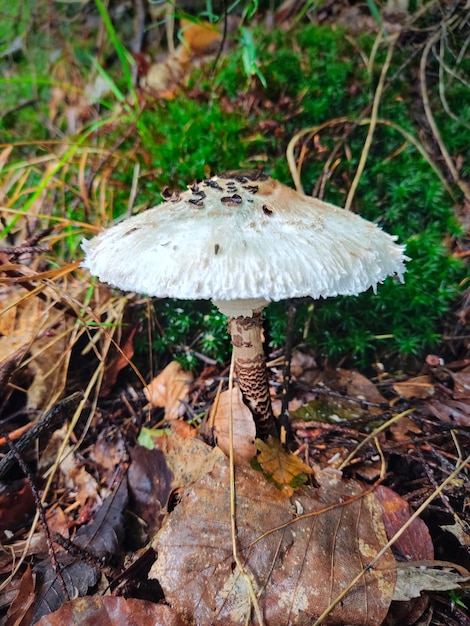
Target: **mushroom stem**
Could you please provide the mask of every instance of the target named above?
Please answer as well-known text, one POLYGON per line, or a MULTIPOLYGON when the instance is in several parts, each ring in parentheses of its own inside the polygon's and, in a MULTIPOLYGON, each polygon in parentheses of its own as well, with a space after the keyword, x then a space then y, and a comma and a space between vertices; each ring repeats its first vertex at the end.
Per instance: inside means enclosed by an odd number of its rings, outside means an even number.
POLYGON ((256 426, 257 436, 265 441, 271 435, 276 436, 277 431, 270 398, 266 364, 261 335, 263 323, 262 313, 256 313, 251 317, 229 317, 228 326, 232 341, 235 373, 238 379, 239 385, 245 400, 253 414, 256 426))

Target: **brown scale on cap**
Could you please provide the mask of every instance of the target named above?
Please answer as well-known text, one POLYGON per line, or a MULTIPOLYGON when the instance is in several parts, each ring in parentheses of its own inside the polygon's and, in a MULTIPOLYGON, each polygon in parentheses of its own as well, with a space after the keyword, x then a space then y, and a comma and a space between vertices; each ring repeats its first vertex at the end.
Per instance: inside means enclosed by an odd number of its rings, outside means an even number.
POLYGON ((230 206, 234 206, 238 205, 242 203, 242 198, 241 196, 237 194, 233 194, 232 196, 226 197, 222 197, 221 200, 225 205, 230 206))
POLYGON ((194 205, 199 207, 203 207, 204 205, 202 198, 196 197, 198 198, 190 198, 189 197, 188 202, 194 205))

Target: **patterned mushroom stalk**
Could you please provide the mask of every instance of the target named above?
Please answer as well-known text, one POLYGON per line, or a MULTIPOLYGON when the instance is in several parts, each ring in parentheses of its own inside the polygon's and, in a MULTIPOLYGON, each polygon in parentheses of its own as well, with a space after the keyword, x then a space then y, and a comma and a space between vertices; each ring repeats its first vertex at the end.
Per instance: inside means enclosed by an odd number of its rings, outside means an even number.
POLYGON ((262 310, 271 301, 308 296, 315 298, 357 294, 383 281, 387 276, 396 274, 401 280, 405 270, 404 246, 395 244, 396 238, 355 214, 315 198, 305 196, 261 173, 231 172, 192 185, 183 193, 163 194, 166 202, 111 227, 83 245, 86 254, 83 265, 102 281, 119 288, 161 298, 210 299, 228 317, 234 352, 236 374, 243 394, 254 415, 258 436, 265 439, 276 431, 270 400, 261 334, 262 310))

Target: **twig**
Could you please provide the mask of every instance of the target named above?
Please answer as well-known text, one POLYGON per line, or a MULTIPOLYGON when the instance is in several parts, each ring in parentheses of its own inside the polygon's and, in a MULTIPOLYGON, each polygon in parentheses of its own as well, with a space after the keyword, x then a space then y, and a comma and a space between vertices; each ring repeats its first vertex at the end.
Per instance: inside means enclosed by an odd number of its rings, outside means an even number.
MULTIPOLYGON (((45 432, 53 431, 66 420, 70 413, 74 412, 82 398, 81 392, 77 392, 58 402, 37 422, 25 433, 20 437, 15 445, 0 461, 0 478, 4 477, 18 459, 18 455, 25 450, 28 446, 45 432)), ((13 445, 7 433, 4 436, 9 443, 10 447, 13 445)), ((22 468, 24 464, 20 464, 22 468)))

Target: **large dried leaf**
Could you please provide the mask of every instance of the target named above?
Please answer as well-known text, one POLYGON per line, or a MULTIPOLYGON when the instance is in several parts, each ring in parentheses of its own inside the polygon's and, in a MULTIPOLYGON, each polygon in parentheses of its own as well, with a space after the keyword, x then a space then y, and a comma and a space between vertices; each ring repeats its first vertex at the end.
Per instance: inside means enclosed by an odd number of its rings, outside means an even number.
POLYGON ((172 488, 175 489, 189 485, 211 470, 216 462, 223 456, 222 452, 217 448, 213 449, 199 439, 183 437, 173 432, 170 436, 164 433, 154 438, 155 449, 156 448, 164 453, 166 464, 173 474, 172 488))
MULTIPOLYGON (((406 526, 412 514, 411 508, 407 502, 392 490, 380 484, 374 492, 377 499, 381 504, 383 511, 383 519, 388 539, 394 538, 394 550, 400 554, 400 560, 413 561, 420 563, 428 561, 434 558, 434 548, 429 531, 423 520, 417 518, 410 524, 406 526)), ((403 591, 396 591, 400 581, 406 581, 406 574, 402 576, 401 567, 407 568, 409 563, 402 563, 397 570, 398 579, 394 594, 394 601, 389 612, 387 624, 399 624, 403 626, 413 625, 425 611, 429 601, 428 596, 408 596, 405 600, 403 591)))
POLYGON ((173 360, 164 368, 160 374, 151 381, 144 390, 147 399, 154 407, 163 407, 165 410, 165 415, 166 419, 175 419, 183 415, 185 411, 185 407, 184 403, 188 401, 188 390, 189 386, 193 380, 193 376, 190 372, 184 371, 180 364, 173 360))
POLYGON ((56 612, 43 618, 38 622, 38 626, 62 626, 66 625, 97 626, 184 626, 183 622, 169 607, 138 599, 117 597, 104 597, 94 596, 80 598, 66 603, 56 612))
MULTIPOLYGON (((361 489, 356 482, 341 480, 339 472, 329 470, 319 473, 320 488, 301 488, 292 501, 248 466, 238 466, 236 472, 237 543, 240 558, 253 583, 265 623, 271 626, 287 626, 291 624, 309 624, 326 609, 354 578, 359 577, 359 581, 334 609, 324 623, 367 626, 380 624, 385 617, 393 594, 395 578, 394 559, 389 550, 378 560, 377 568, 364 569, 387 542, 379 508, 372 494, 360 497, 361 489)), ((212 470, 182 492, 180 502, 166 519, 153 544, 159 556, 149 575, 160 582, 167 602, 192 623, 218 625, 244 624, 245 617, 251 614, 251 603, 247 583, 235 563, 232 552, 229 487, 230 475, 228 460, 221 455, 212 470)))
POLYGON ((399 534, 394 543, 394 548, 399 551, 403 558, 409 561, 429 560, 434 558, 434 549, 431 537, 427 525, 419 518, 415 519, 404 531, 402 529, 408 521, 412 514, 412 510, 408 503, 395 492, 387 487, 380 485, 375 489, 375 496, 382 507, 384 512, 383 518, 386 532, 389 539, 399 534))
POLYGON ((433 400, 432 402, 428 402, 427 405, 431 413, 438 419, 445 423, 465 427, 470 427, 470 404, 464 402, 452 400, 446 400, 445 403, 438 400, 433 400))

